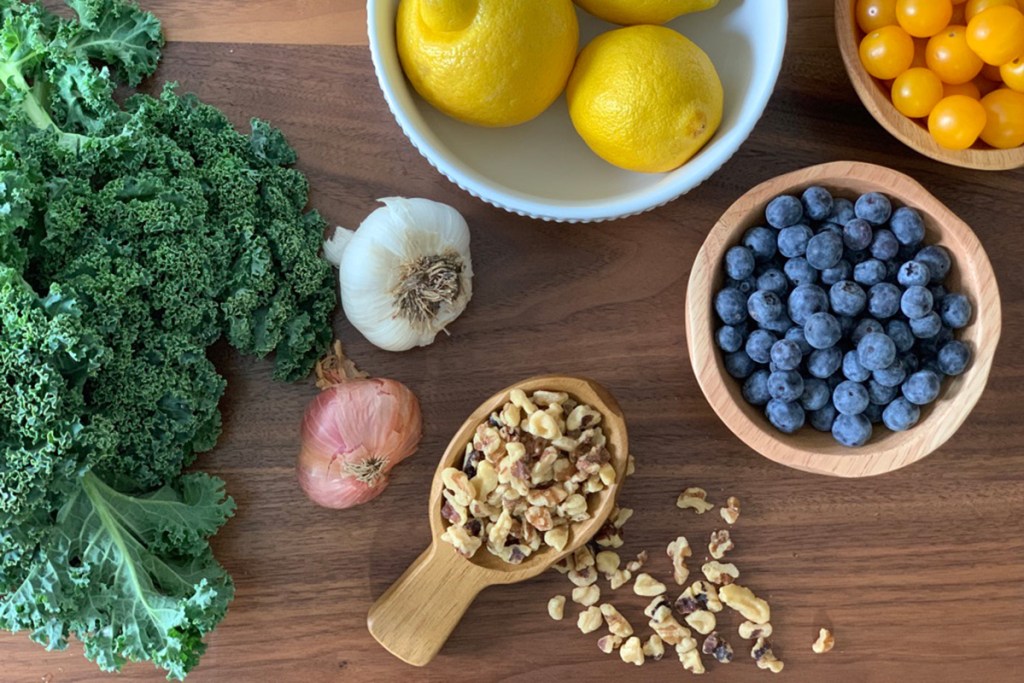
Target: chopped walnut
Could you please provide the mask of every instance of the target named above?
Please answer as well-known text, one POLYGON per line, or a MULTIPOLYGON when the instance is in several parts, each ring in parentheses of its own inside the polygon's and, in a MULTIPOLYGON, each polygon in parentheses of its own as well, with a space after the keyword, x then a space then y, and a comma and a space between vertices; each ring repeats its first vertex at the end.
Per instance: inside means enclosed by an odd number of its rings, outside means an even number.
POLYGON ((648 552, 644 550, 637 554, 636 559, 627 563, 626 566, 627 570, 634 573, 639 571, 646 563, 648 559, 648 552))
POLYGON ((598 648, 606 654, 608 654, 617 649, 622 645, 623 639, 621 636, 613 635, 605 635, 598 640, 598 648))
POLYGON ((708 581, 717 585, 726 585, 734 582, 740 576, 739 571, 735 564, 731 563, 721 563, 716 560, 705 563, 702 567, 702 572, 708 581))
POLYGON ((577 549, 573 554, 574 565, 576 569, 581 569, 595 566, 596 560, 593 552, 588 546, 584 545, 577 549))
POLYGON ((681 614, 686 615, 699 610, 706 610, 717 613, 722 611, 723 606, 715 586, 705 581, 696 581, 690 586, 686 588, 676 601, 675 607, 681 614))
POLYGON ((714 613, 707 610, 698 610, 687 615, 684 619, 687 624, 702 635, 706 635, 712 632, 717 626, 717 620, 714 613))
POLYGON ((641 596, 650 597, 664 594, 666 590, 666 586, 662 583, 653 578, 650 574, 644 573, 640 573, 636 578, 634 584, 634 593, 641 596))
POLYGON ((601 610, 596 606, 591 606, 579 613, 577 624, 580 631, 585 634, 598 630, 603 625, 603 618, 601 610))
POLYGON ((592 585, 574 588, 572 592, 572 600, 576 603, 588 607, 594 605, 600 600, 601 592, 598 585, 592 583, 592 585))
POLYGON ((607 578, 611 576, 619 567, 621 562, 619 555, 613 551, 602 551, 596 554, 596 569, 607 578))
POLYGON ((726 553, 735 547, 728 530, 724 529, 712 532, 708 547, 709 553, 711 557, 717 560, 723 559, 726 553))
POLYGON ((643 653, 646 658, 652 659, 655 661, 659 661, 663 658, 665 651, 664 643, 660 636, 656 634, 650 636, 643 646, 643 653))
POLYGON ((690 637, 690 631, 676 620, 667 602, 663 602, 654 608, 650 615, 649 625, 664 642, 671 645, 677 645, 690 637))
POLYGON ((597 425, 601 422, 601 414, 589 406, 582 404, 572 409, 566 419, 566 426, 567 430, 572 431, 586 430, 597 425))
POLYGON ((566 600, 565 596, 558 595, 549 599, 547 608, 549 616, 554 620, 562 620, 564 616, 564 608, 566 600))
POLYGON ((686 581, 689 575, 689 570, 686 566, 685 559, 692 556, 692 550, 685 536, 680 536, 670 543, 667 548, 667 553, 672 562, 673 568, 673 577, 678 585, 683 585, 686 581))
POLYGON ((569 398, 568 394, 564 392, 557 392, 542 390, 537 390, 532 396, 532 400, 536 405, 547 408, 553 406, 557 406, 561 407, 569 398))
POLYGON ((759 624, 770 622, 770 608, 767 602, 755 596, 752 590, 735 583, 720 587, 719 594, 721 601, 734 610, 738 612, 750 621, 759 624))
POLYGON ((611 514, 610 519, 614 528, 619 529, 623 528, 626 523, 634 514, 634 510, 630 508, 617 508, 611 514))
POLYGON ((611 589, 616 590, 630 581, 632 576, 631 572, 623 569, 619 569, 612 574, 609 580, 611 589))
POLYGON ((626 476, 628 477, 633 475, 635 471, 635 459, 632 454, 628 454, 627 459, 627 463, 626 476))
POLYGON ((711 655, 720 663, 725 664, 732 663, 734 656, 734 651, 730 644, 720 637, 716 630, 706 637, 702 646, 702 654, 711 655))
POLYGON ((568 572, 568 577, 576 587, 583 587, 591 585, 597 581, 598 575, 595 567, 587 567, 582 569, 575 569, 568 572))
POLYGON ((600 607, 600 611, 606 621, 609 630, 612 634, 627 637, 633 635, 633 629, 629 622, 618 611, 614 606, 609 603, 603 603, 600 607))
POLYGON ((765 669, 769 670, 773 673, 778 673, 782 671, 784 667, 784 663, 776 658, 772 650, 771 643, 762 637, 757 640, 751 652, 751 656, 756 662, 759 669, 765 669))
POLYGON ((442 471, 442 481, 445 489, 451 492, 454 498, 455 503, 463 507, 468 507, 471 501, 475 499, 477 494, 475 488, 471 483, 466 473, 459 469, 453 467, 449 467, 442 471))
POLYGON ((709 510, 713 509, 714 505, 706 501, 707 493, 703 488, 692 487, 684 490, 679 496, 676 503, 678 508, 685 509, 693 509, 698 514, 703 514, 709 510))
POLYGON ((644 665, 645 657, 640 639, 635 636, 628 638, 619 650, 620 658, 625 662, 639 666, 644 665))
POLYGON ((812 646, 812 651, 817 654, 822 654, 828 652, 833 649, 835 642, 833 634, 829 629, 821 628, 819 631, 819 637, 812 646))
POLYGON ((558 527, 544 533, 544 542, 559 552, 565 549, 568 542, 568 538, 569 534, 568 527, 564 526, 558 527))
POLYGON ((704 674, 706 671, 701 658, 700 653, 696 646, 696 641, 693 641, 692 647, 685 650, 681 650, 682 645, 676 647, 677 654, 685 670, 697 675, 704 674))
POLYGON ((759 638, 766 638, 771 636, 773 631, 771 623, 760 624, 756 624, 750 621, 745 621, 739 625, 738 631, 742 639, 755 640, 759 638))
POLYGON ((723 520, 730 525, 734 525, 740 516, 740 503, 739 499, 731 495, 727 500, 726 506, 720 509, 720 513, 723 520))
POLYGON ((465 557, 472 557, 482 544, 482 540, 478 536, 470 535, 466 528, 459 526, 451 526, 442 533, 440 539, 449 543, 454 547, 457 552, 465 557))

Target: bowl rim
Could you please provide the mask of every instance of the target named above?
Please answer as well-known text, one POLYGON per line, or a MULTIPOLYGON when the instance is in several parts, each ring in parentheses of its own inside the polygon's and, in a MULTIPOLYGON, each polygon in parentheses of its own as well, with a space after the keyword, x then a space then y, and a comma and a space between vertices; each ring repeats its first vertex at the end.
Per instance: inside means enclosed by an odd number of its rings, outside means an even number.
MULTIPOLYGON (((845 477, 873 476, 902 468, 932 453, 952 437, 975 407, 987 383, 1001 331, 1001 304, 995 274, 980 241, 970 227, 913 178, 889 168, 861 162, 839 161, 808 167, 769 179, 743 194, 721 217, 709 233, 694 262, 687 287, 685 320, 688 352, 693 371, 708 402, 725 425, 749 447, 775 462, 807 472, 845 477), (929 430, 922 429, 923 421, 910 431, 888 434, 879 442, 852 449, 833 444, 829 447, 811 449, 802 444, 799 435, 784 435, 774 430, 763 417, 756 421, 749 415, 758 410, 741 403, 740 383, 726 375, 721 356, 712 338, 717 323, 713 309, 714 272, 721 267, 721 255, 738 241, 738 233, 761 221, 749 217, 777 195, 819 184, 827 187, 837 179, 847 179, 872 187, 931 216, 930 222, 940 225, 944 237, 955 234, 964 254, 955 253, 957 268, 976 296, 972 338, 976 340, 972 365, 957 379, 957 394, 950 400, 937 402, 925 419, 931 420, 929 430)), ((941 396, 948 396, 951 380, 945 380, 941 396)))
POLYGON ((371 58, 378 83, 389 109, 406 137, 428 162, 451 182, 471 195, 501 209, 525 217, 560 223, 585 223, 609 221, 637 215, 661 207, 701 185, 735 155, 752 133, 770 101, 780 74, 787 43, 789 9, 787 0, 777 0, 780 30, 776 48, 771 55, 769 78, 751 81, 751 88, 754 92, 753 105, 739 113, 739 123, 725 135, 708 143, 704 151, 716 145, 702 172, 681 182, 671 182, 672 175, 687 165, 663 175, 668 181, 657 183, 646 189, 613 199, 600 201, 569 201, 562 203, 539 201, 524 193, 502 187, 450 158, 448 153, 440 149, 423 136, 398 103, 393 84, 387 77, 382 51, 381 36, 375 25, 377 5, 394 4, 397 0, 367 0, 367 29, 371 58))
POLYGON ((903 115, 895 107, 890 98, 885 95, 879 81, 866 72, 859 58, 858 28, 854 15, 857 0, 835 0, 834 22, 837 41, 847 74, 860 100, 875 120, 892 135, 909 148, 927 157, 950 165, 978 170, 1001 171, 1024 167, 1024 146, 1008 150, 977 148, 970 148, 966 150, 951 150, 941 147, 918 122, 903 115))

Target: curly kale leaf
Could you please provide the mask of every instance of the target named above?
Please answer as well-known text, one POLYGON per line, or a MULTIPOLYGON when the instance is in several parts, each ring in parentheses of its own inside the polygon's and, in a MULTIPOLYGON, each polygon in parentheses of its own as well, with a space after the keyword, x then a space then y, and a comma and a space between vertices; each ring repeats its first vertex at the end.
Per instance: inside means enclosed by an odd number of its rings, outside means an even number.
POLYGON ((67 43, 67 49, 114 67, 127 85, 134 86, 155 71, 164 41, 159 20, 152 14, 141 10, 134 3, 112 0, 65 0, 67 5, 77 13, 79 22, 66 22, 62 24, 62 36, 67 43))

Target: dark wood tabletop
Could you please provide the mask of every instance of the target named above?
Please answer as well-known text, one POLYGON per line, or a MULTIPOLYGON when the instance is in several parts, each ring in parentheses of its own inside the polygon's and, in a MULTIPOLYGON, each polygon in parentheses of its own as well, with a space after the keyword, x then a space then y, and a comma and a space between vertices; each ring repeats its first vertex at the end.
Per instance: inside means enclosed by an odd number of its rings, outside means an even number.
MULTIPOLYGON (((622 553, 650 550, 652 573, 672 581, 665 545, 681 533, 697 545, 722 521, 675 508, 676 495, 686 486, 702 486, 716 502, 735 495, 743 502, 732 555, 746 583, 771 602, 776 653, 787 663, 780 681, 1018 681, 1024 648, 1024 250, 1024 171, 989 173, 940 165, 901 146, 868 115, 847 80, 835 43, 831 1, 792 0, 787 54, 775 93, 753 135, 721 170, 692 193, 651 213, 600 225, 564 226, 525 219, 485 205, 452 185, 415 152, 390 115, 373 75, 359 0, 155 1, 146 3, 165 19, 171 41, 155 81, 176 80, 242 124, 254 115, 284 129, 312 183, 312 203, 330 222, 355 227, 382 195, 422 196, 453 204, 472 226, 475 293, 467 312, 433 346, 396 355, 373 348, 338 313, 334 331, 363 370, 406 383, 421 398, 425 433, 418 453, 397 467, 390 488, 374 502, 348 511, 323 510, 307 501, 294 481, 300 416, 315 391, 311 383, 274 384, 270 365, 218 348, 215 360, 228 381, 222 438, 197 466, 225 479, 238 513, 212 542, 217 556, 236 580, 237 596, 190 681, 419 681, 656 680, 688 676, 673 654, 637 670, 596 649, 596 634, 580 635, 572 608, 562 623, 547 617, 547 598, 572 589, 565 577, 550 571, 526 583, 484 590, 434 662, 421 670, 402 663, 379 646, 366 630, 366 611, 429 542, 426 503, 434 467, 450 436, 484 397, 522 377, 552 372, 593 376, 616 395, 626 415, 638 470, 621 491, 621 504, 635 509, 622 553), (763 179, 813 164, 842 158, 882 164, 912 175, 975 228, 997 269, 1005 326, 987 391, 964 426, 944 447, 915 465, 883 476, 853 481, 787 470, 747 449, 717 418, 699 391, 686 354, 683 299, 691 263, 710 226, 739 195, 763 179), (820 626, 833 628, 837 647, 825 656, 810 652, 820 626)), ((49 654, 23 634, 0 634, 0 681, 157 681, 163 678, 150 664, 129 665, 117 680, 83 659, 80 644, 49 654)), ((707 664, 711 681, 765 681, 735 632, 739 619, 726 614, 721 623, 739 652, 730 666, 707 664)), ((638 627, 646 600, 622 589, 613 600, 638 627)))

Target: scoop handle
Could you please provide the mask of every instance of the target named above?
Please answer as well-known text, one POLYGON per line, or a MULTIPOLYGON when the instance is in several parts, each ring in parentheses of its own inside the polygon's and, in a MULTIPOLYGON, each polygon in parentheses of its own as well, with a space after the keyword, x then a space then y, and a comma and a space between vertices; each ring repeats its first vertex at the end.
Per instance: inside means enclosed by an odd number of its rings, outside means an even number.
POLYGON ((442 647, 476 596, 487 584, 482 578, 480 569, 448 547, 439 548, 436 542, 416 559, 402 575, 372 606, 367 617, 368 630, 384 648, 405 662, 417 666, 424 666, 430 662, 442 647))

